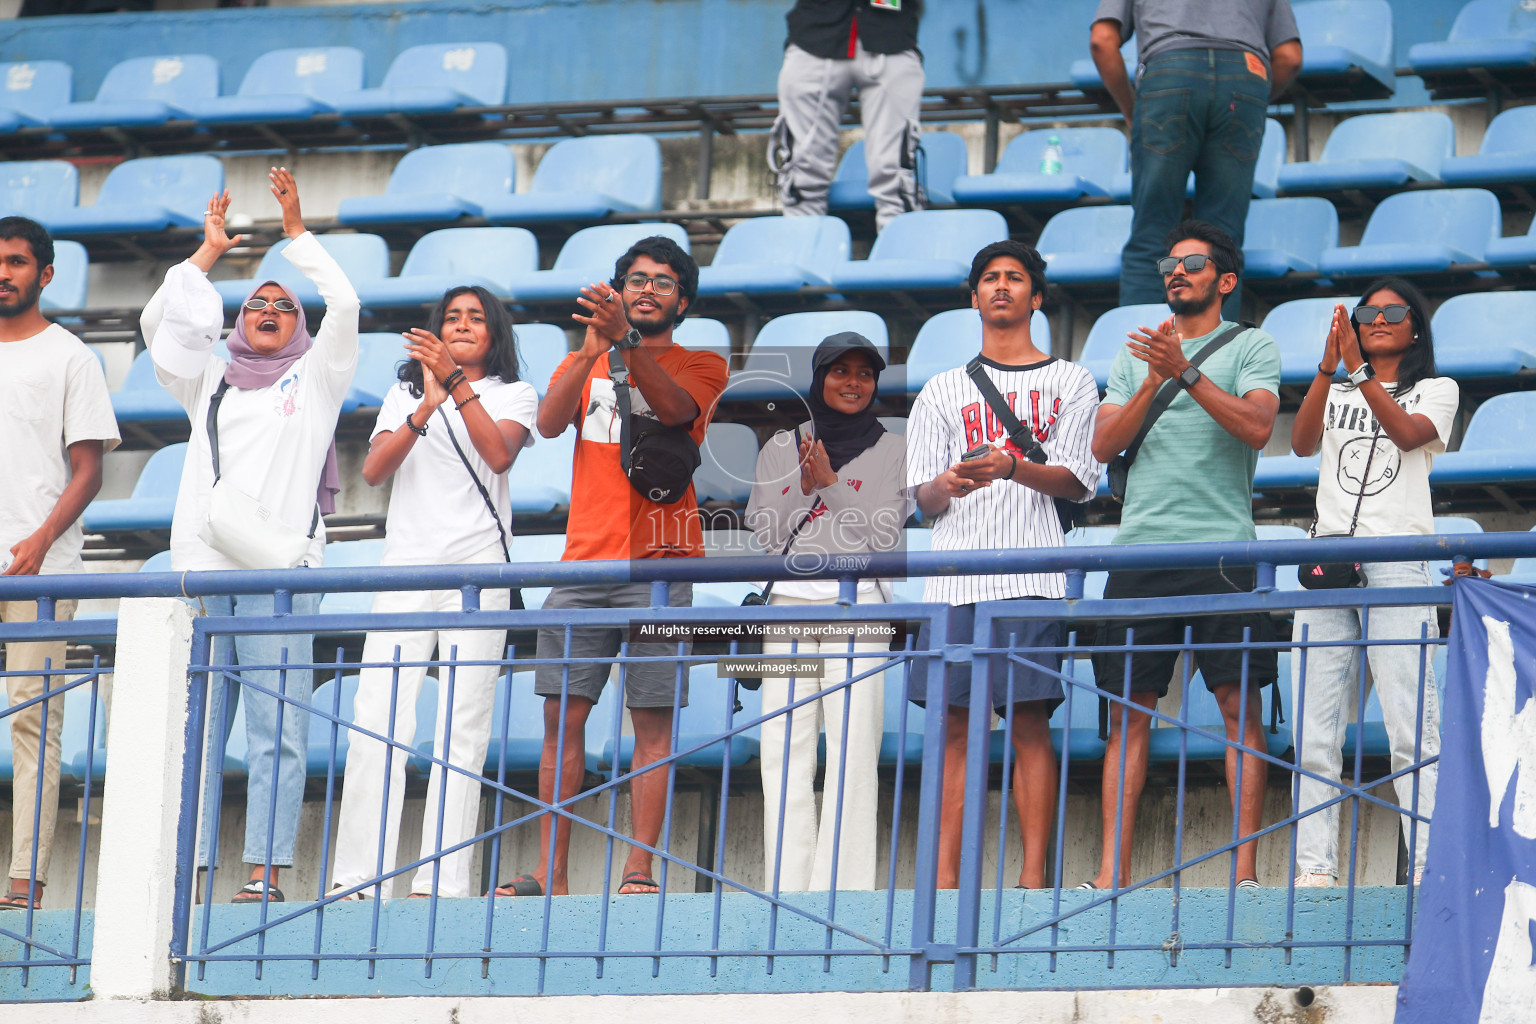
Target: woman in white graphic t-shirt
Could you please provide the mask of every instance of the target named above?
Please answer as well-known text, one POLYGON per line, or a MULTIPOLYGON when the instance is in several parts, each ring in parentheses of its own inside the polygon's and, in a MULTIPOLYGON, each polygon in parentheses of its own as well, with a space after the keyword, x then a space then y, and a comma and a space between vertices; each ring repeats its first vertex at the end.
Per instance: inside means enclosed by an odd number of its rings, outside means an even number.
MULTIPOLYGON (((504 305, 482 287, 450 288, 430 315, 428 329, 408 331, 399 384, 385 395, 362 470, 365 481, 375 487, 392 478, 383 565, 502 563, 508 558, 510 511, 507 474, 521 449, 534 443, 537 392, 520 377, 513 323, 504 305)), ((492 707, 506 636, 505 629, 445 629, 367 633, 354 708, 355 728, 394 738, 405 747, 389 747, 356 731, 350 736, 332 882, 344 899, 370 898, 377 889, 358 887, 395 869, 408 747, 415 733, 417 696, 435 648, 438 663, 435 755, 454 767, 431 766, 419 856, 427 860, 414 874, 411 895, 470 896, 471 847, 432 859, 475 835, 482 773, 493 720, 492 707)), ((451 590, 379 592, 371 608, 375 614, 462 611, 462 592, 451 590)), ((479 601, 484 611, 509 608, 509 590, 484 590, 479 601)), ((381 889, 390 896, 391 879, 381 889)))
MULTIPOLYGON (((212 197, 205 215, 205 240, 189 259, 172 267, 140 317, 158 380, 188 413, 191 431, 171 524, 171 566, 176 571, 319 566, 325 542, 323 515, 332 511, 339 487, 333 434, 357 364, 359 300, 344 272, 303 223, 296 181, 285 168, 273 168, 268 176, 289 243, 282 256, 314 285, 325 305, 324 321, 312 337, 298 295, 275 280, 264 282, 245 298, 227 341, 228 359, 215 351, 224 324, 223 301, 206 275, 242 238, 226 234, 229 191, 212 197)), ((313 651, 309 634, 215 636, 209 664, 233 663, 229 675, 211 675, 206 708, 208 752, 220 751, 243 704, 248 766, 243 862, 251 866, 249 880, 234 896, 235 902, 282 901, 277 869, 292 865, 304 784, 309 716, 299 708, 311 698, 313 651), (297 667, 284 670, 239 667, 276 665, 284 658, 297 667), (254 686, 284 694, 287 704, 254 686)), ((201 615, 272 616, 275 596, 270 594, 208 596, 197 601, 201 615)), ((213 815, 204 813, 200 864, 217 860, 213 815)), ((210 755, 205 764, 205 798, 215 799, 223 761, 210 755)), ((293 614, 313 614, 319 594, 294 593, 293 614)))
MULTIPOLYGON (((1429 477, 1434 455, 1445 451, 1460 399, 1455 381, 1437 375, 1426 300, 1413 285, 1396 277, 1373 281, 1350 317, 1337 305, 1321 364, 1294 422, 1291 447, 1298 456, 1322 452, 1314 536, 1386 536, 1434 533, 1429 477), (1341 362, 1350 378, 1342 383, 1332 379, 1341 362)), ((1363 611, 1357 608, 1304 609, 1296 612, 1293 639, 1307 641, 1305 691, 1301 693, 1301 649, 1292 654, 1299 766, 1336 783, 1340 779, 1346 723, 1362 716, 1365 694, 1358 691, 1360 646, 1363 611)), ((1394 772, 1439 753, 1439 706, 1432 668, 1434 646, 1405 644, 1364 648, 1383 713, 1394 772)), ((1298 827, 1297 886, 1329 886, 1338 879, 1337 804, 1302 818, 1298 827)), ((1371 607, 1368 639, 1384 641, 1439 637, 1434 607, 1371 607)), ((1365 587, 1424 587, 1431 583, 1425 562, 1362 562, 1357 573, 1365 587)), ((1433 815, 1438 771, 1432 764, 1417 774, 1417 813, 1426 819, 1433 815)), ((1405 841, 1412 832, 1414 884, 1422 876, 1429 825, 1403 817, 1405 841)), ((1304 776, 1299 784, 1301 811, 1338 796, 1338 788, 1304 776)), ((1409 772, 1394 781, 1400 807, 1413 806, 1415 779, 1409 772)))

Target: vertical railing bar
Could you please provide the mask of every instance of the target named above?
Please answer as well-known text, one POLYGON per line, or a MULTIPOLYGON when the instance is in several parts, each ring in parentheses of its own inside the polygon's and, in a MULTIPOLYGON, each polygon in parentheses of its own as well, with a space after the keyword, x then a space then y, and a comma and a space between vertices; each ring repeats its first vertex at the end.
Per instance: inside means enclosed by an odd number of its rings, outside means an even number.
MULTIPOLYGON (((899 699, 898 723, 895 764, 893 801, 886 889, 884 943, 888 950, 893 942, 894 918, 894 905, 905 770, 907 729, 909 706, 908 696, 912 669, 913 635, 909 630, 903 641, 902 676, 902 688, 899 699)), ((882 957, 882 973, 888 973, 890 968, 890 956, 882 957)), ((880 683, 884 687, 884 673, 880 683)))
POLYGON ((1238 742, 1235 747, 1229 743, 1227 749, 1234 758, 1236 764, 1233 797, 1233 848, 1230 862, 1227 904, 1226 940, 1228 944, 1224 952, 1224 968, 1230 969, 1232 964, 1232 942, 1235 931, 1235 897, 1237 862, 1241 849, 1241 815, 1244 771, 1246 755, 1242 749, 1246 744, 1246 731, 1250 677, 1251 626, 1244 626, 1239 685, 1238 742))
MULTIPOLYGON (((1292 960, 1292 946, 1288 943, 1295 938, 1295 913, 1298 835, 1300 819, 1302 815, 1300 790, 1302 778, 1299 772, 1293 774, 1293 812, 1296 816, 1290 827, 1290 866, 1288 874, 1287 911, 1285 935, 1288 941, 1284 951, 1284 964, 1290 967, 1292 960)), ((1292 715, 1293 727, 1293 759, 1300 766, 1304 739, 1307 674, 1307 659, 1310 651, 1309 640, 1310 623, 1303 623, 1301 630, 1301 646, 1298 651, 1292 715)))
MULTIPOLYGON (((1073 700, 1078 687, 1074 668, 1071 681, 1065 685, 1065 726, 1063 732, 1063 746, 1058 784, 1055 846, 1053 858, 1053 885, 1051 918, 1059 918, 1062 892, 1066 805, 1071 738, 1073 730, 1073 700)), ((1050 936, 1049 971, 1054 974, 1058 966, 1059 924, 1052 923, 1050 936)), ((1066 665, 1075 665, 1076 656, 1073 652, 1077 645, 1078 633, 1074 629, 1068 636, 1066 665)))
POLYGON ((1346 923, 1344 949, 1344 982, 1349 982, 1352 976, 1353 930, 1361 808, 1359 794, 1362 787, 1363 757, 1365 738, 1366 673, 1367 669, 1370 631, 1369 620, 1370 607, 1362 595, 1360 610, 1360 638, 1356 645, 1358 650, 1356 725, 1356 741, 1354 755, 1354 794, 1351 799, 1351 835, 1349 879, 1346 897, 1346 923))
MULTIPOLYGON (((1189 708, 1193 677, 1194 650, 1192 626, 1186 623, 1183 641, 1185 646, 1182 654, 1178 764, 1177 769, 1174 850, 1174 864, 1182 869, 1184 862, 1184 819, 1187 800, 1188 770, 1189 708)), ((1181 914, 1182 870, 1177 870, 1172 877, 1171 933, 1180 934, 1181 914)), ((1170 957, 1170 967, 1177 966, 1178 949, 1176 943, 1170 957)))
POLYGON ((269 799, 267 826, 267 839, 263 869, 263 886, 258 919, 260 929, 257 935, 256 979, 261 980, 264 969, 264 953, 270 894, 278 793, 280 785, 280 762, 283 745, 283 727, 287 701, 286 688, 289 650, 286 645, 279 651, 278 691, 275 722, 271 793, 269 799))
MULTIPOLYGON (((427 950, 425 977, 431 978, 440 885, 443 834, 448 786, 454 775, 446 768, 434 766, 429 771, 429 786, 431 771, 437 771, 439 779, 437 811, 435 829, 435 854, 432 864, 432 889, 428 909, 427 950)), ((458 650, 458 644, 450 645, 446 694, 444 701, 445 716, 441 759, 450 763, 451 744, 458 650)))
MULTIPOLYGON (((90 820, 91 793, 94 777, 94 761, 97 713, 101 677, 99 652, 93 658, 90 676, 90 689, 91 697, 87 723, 86 767, 84 787, 80 805, 81 831, 77 866, 76 889, 72 926, 71 959, 78 960, 79 954, 85 868, 90 820)), ((70 983, 75 985, 77 978, 77 967, 70 966, 70 983)))
MULTIPOLYGON (((1013 695, 1014 689, 1014 656, 1017 650, 1018 631, 1011 631, 1008 636, 1007 675, 1005 681, 1005 703, 1003 721, 1004 740, 999 812, 998 816, 997 865, 995 876, 995 894, 991 943, 993 950, 989 966, 993 973, 997 972, 999 959, 996 951, 1001 939, 1001 922, 1008 829, 1008 810, 1013 762, 1012 740, 1014 719, 1013 695)), ((988 758, 990 761, 990 736, 988 758)))
POLYGON ((1132 700, 1132 675, 1134 652, 1134 625, 1126 628, 1122 695, 1123 701, 1120 707, 1121 726, 1117 770, 1118 774, 1117 807, 1112 855, 1112 871, 1109 933, 1107 947, 1107 969, 1115 969, 1115 945, 1118 928, 1118 899, 1121 888, 1122 866, 1121 861, 1123 820, 1126 803, 1125 787, 1130 705, 1132 700))
MULTIPOLYGON (((609 767, 608 810, 607 823, 608 833, 605 837, 605 855, 602 899, 600 905, 599 951, 605 951, 611 891, 611 881, 615 840, 612 833, 616 828, 617 816, 618 787, 615 782, 620 773, 620 764, 622 757, 622 721, 627 699, 627 679, 628 663, 622 660, 618 664, 616 697, 610 734, 613 738, 613 751, 609 767)), ((604 976, 605 960, 600 956, 596 963, 598 979, 604 976)))
MULTIPOLYGON (((326 880, 330 873, 331 863, 331 834, 334 806, 336 755, 338 742, 342 669, 345 663, 345 648, 338 644, 332 675, 332 720, 329 724, 329 739, 321 848, 320 869, 317 879, 317 902, 324 899, 326 880)), ((311 980, 318 980, 324 920, 326 905, 316 907, 315 928, 313 950, 317 957, 311 961, 311 980)))
MULTIPOLYGON (((228 669, 234 656, 234 637, 230 635, 223 654, 218 685, 224 686, 225 692, 220 705, 219 727, 215 735, 214 749, 208 755, 210 760, 217 759, 212 775, 214 791, 211 798, 205 794, 209 807, 209 833, 206 899, 202 911, 199 954, 207 954, 208 938, 211 921, 211 907, 215 885, 218 856, 218 838, 222 815, 223 770, 227 747, 231 699, 241 700, 241 684, 237 675, 233 680, 228 669)), ((198 981, 205 980, 206 960, 199 960, 198 981)), ((213 684, 210 676, 210 691, 213 684)))
MULTIPOLYGON (((552 793, 548 804, 544 805, 550 824, 549 839, 545 853, 547 874, 543 897, 540 945, 540 954, 547 954, 551 917, 560 817, 551 809, 562 803, 565 738, 569 705, 571 664, 572 626, 566 625, 563 634, 564 657, 562 661, 562 681, 557 719, 556 753, 552 793)), ((544 993, 548 962, 548 955, 540 955, 536 991, 540 996, 544 993)), ((607 895, 605 881, 603 928, 605 935, 607 895)))
MULTIPOLYGON (((493 831, 490 854, 490 886, 487 891, 483 951, 488 953, 492 951, 496 889, 499 885, 502 835, 502 817, 505 798, 507 742, 511 708, 514 665, 516 655, 515 644, 507 644, 503 651, 506 687, 499 732, 500 746, 497 757, 497 787, 493 812, 493 831)), ((490 957, 481 960, 481 978, 488 978, 490 957)))
MULTIPOLYGON (((780 712, 784 722, 784 734, 780 770, 779 801, 775 839, 775 855, 770 890, 776 902, 781 895, 781 878, 791 744, 794 725, 797 677, 791 676, 787 681, 785 709, 780 712)), ((774 902, 769 906, 769 924, 768 947, 770 951, 776 949, 778 903, 774 902)), ((765 959, 765 975, 772 976, 775 965, 775 958, 770 956, 765 959)), ((790 651, 791 658, 799 653, 799 639, 791 639, 790 651)))
MULTIPOLYGON (((676 662, 670 736, 667 765, 667 787, 662 831, 658 849, 670 854, 670 841, 673 816, 677 761, 669 756, 679 748, 682 690, 688 672, 687 655, 684 643, 679 642, 676 651, 678 658, 676 662)), ((660 864, 656 905, 656 920, 654 936, 654 950, 660 955, 662 949, 667 885, 670 857, 662 856, 660 864)), ((652 978, 658 977, 661 960, 659 955, 652 961, 652 978)), ((621 648, 621 656, 627 655, 627 642, 621 648)), ((634 787, 631 783, 632 807, 634 787)), ((633 758, 630 767, 634 770, 633 758)))
MULTIPOLYGON (((716 839, 712 867, 716 874, 724 876, 725 835, 727 831, 730 777, 731 773, 731 741, 727 740, 722 746, 721 762, 721 780, 718 793, 716 812, 716 839)), ((712 886, 711 935, 711 950, 718 951, 720 947, 721 918, 724 885, 717 881, 712 886)), ((727 726, 728 733, 735 729, 734 718, 737 701, 737 684, 733 682, 730 686, 724 688, 727 726)), ((717 976, 719 957, 713 956, 709 957, 711 979, 717 976)), ((733 640, 731 644, 733 653, 737 650, 738 644, 733 640)))
MULTIPOLYGON (((843 688, 843 714, 840 729, 842 754, 839 759, 836 792, 832 858, 827 917, 829 921, 836 922, 836 905, 840 878, 839 867, 842 815, 844 806, 849 726, 856 684, 850 683, 843 688)), ((848 635, 845 679, 852 679, 856 673, 853 653, 855 645, 853 634, 848 635)), ((825 930, 825 948, 831 950, 834 929, 829 925, 825 930)), ((830 973, 831 956, 824 958, 823 973, 830 973)), ((824 781, 823 794, 824 802, 826 785, 824 781)))
MULTIPOLYGON (((391 694, 387 725, 387 741, 385 745, 384 774, 381 800, 379 832, 376 849, 376 862, 373 905, 371 909, 370 940, 369 951, 378 950, 378 934, 383 898, 383 867, 388 829, 388 823, 399 696, 399 680, 402 656, 402 646, 397 643, 393 650, 393 666, 391 670, 391 694)), ((377 963, 377 959, 369 959, 367 979, 374 980, 377 963)), ((338 693, 343 683, 338 678, 334 684, 338 693)))

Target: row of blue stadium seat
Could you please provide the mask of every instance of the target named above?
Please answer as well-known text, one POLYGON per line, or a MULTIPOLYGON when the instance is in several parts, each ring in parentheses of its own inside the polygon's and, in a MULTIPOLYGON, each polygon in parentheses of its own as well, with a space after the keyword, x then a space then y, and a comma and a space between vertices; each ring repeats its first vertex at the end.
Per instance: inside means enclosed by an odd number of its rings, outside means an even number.
POLYGON ((445 113, 460 107, 502 104, 506 94, 507 64, 505 48, 495 42, 429 43, 408 48, 396 57, 378 88, 365 89, 363 52, 351 47, 289 48, 264 53, 251 64, 236 94, 221 97, 219 61, 206 54, 174 54, 130 58, 107 71, 94 101, 74 101, 72 68, 63 62, 48 60, 0 64, 0 132, 33 125, 68 130, 155 126, 183 118, 210 125, 300 120, 324 113, 350 117, 445 113))

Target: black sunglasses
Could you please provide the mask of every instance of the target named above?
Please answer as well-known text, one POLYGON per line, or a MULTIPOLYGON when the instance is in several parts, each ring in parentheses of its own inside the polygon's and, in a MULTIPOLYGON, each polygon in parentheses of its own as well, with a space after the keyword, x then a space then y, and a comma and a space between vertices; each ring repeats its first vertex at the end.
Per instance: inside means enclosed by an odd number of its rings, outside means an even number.
POLYGON ((1365 305, 1357 306, 1354 310, 1352 316, 1355 323, 1359 325, 1366 325, 1374 322, 1379 315, 1383 317, 1388 324, 1397 324, 1403 322, 1410 314, 1410 308, 1403 304, 1391 304, 1381 307, 1365 305))
POLYGON ((282 298, 270 301, 254 296, 243 303, 245 309, 253 311, 263 311, 270 305, 275 311, 289 313, 293 312, 298 308, 292 301, 282 298))
POLYGON ((1163 276, 1171 276, 1182 262, 1187 273, 1197 273, 1204 269, 1207 263, 1216 263, 1209 255, 1196 253, 1183 256, 1167 256, 1157 260, 1157 268, 1163 276))

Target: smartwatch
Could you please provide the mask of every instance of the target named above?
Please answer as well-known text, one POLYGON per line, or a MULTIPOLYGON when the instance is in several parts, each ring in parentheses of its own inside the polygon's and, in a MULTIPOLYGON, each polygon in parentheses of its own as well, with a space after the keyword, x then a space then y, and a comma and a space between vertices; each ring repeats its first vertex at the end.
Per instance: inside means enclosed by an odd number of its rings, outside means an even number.
POLYGON ((1178 379, 1182 385, 1186 390, 1193 387, 1199 382, 1203 375, 1195 366, 1190 365, 1179 375, 1178 379))
POLYGON ((1363 383, 1376 377, 1376 373, 1369 362, 1364 362, 1355 371, 1348 373, 1348 380, 1357 387, 1363 385, 1363 383))
POLYGON ((630 327, 624 335, 619 339, 613 342, 614 347, 620 349, 633 349, 639 347, 642 342, 642 335, 636 328, 630 327))

